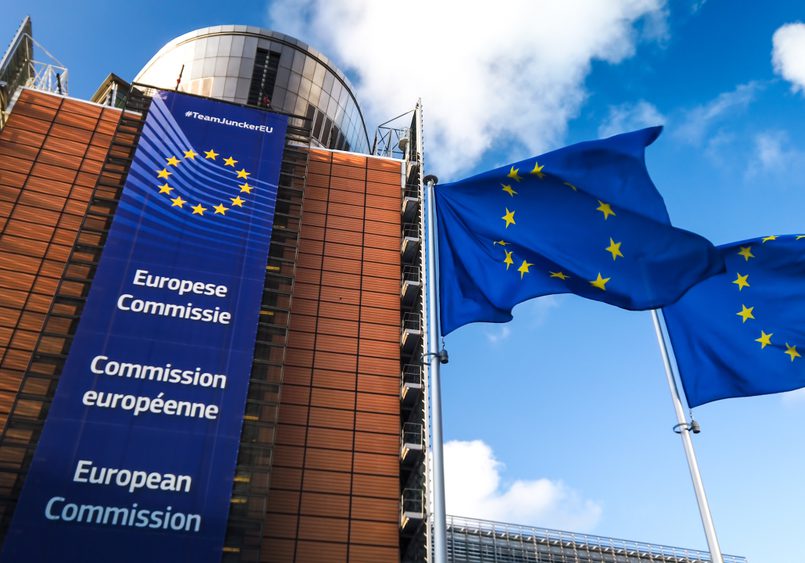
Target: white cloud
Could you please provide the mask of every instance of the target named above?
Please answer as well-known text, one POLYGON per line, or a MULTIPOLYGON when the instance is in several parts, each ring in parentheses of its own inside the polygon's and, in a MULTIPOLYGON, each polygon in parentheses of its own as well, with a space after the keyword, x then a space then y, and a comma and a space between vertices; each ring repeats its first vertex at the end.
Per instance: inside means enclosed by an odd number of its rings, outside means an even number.
POLYGON ((514 310, 514 318, 512 322, 499 325, 490 325, 484 333, 490 345, 496 345, 508 339, 512 333, 511 325, 515 323, 522 328, 530 330, 543 326, 548 321, 552 311, 560 307, 561 301, 567 296, 559 294, 543 296, 528 300, 516 306, 514 310))
POLYGON ((559 308, 566 295, 558 294, 553 295, 548 295, 529 300, 515 308, 515 319, 519 322, 524 321, 529 329, 537 328, 542 326, 548 321, 551 314, 555 309, 559 308))
POLYGON ((713 135, 713 129, 721 122, 733 117, 735 113, 745 110, 755 98, 758 91, 762 86, 756 82, 751 82, 739 85, 732 91, 722 93, 711 101, 687 111, 682 122, 673 132, 676 136, 689 143, 696 145, 700 145, 713 135))
POLYGON ((778 169, 785 165, 790 153, 785 147, 787 140, 787 135, 781 131, 768 131, 757 134, 755 138, 755 153, 757 156, 758 163, 763 170, 773 170, 778 169))
POLYGON ((693 0, 691 4, 691 13, 696 13, 703 7, 707 0, 693 0))
POLYGON ((591 531, 599 521, 602 513, 601 505, 593 501, 584 499, 580 494, 561 482, 542 478, 527 480, 516 480, 508 486, 502 485, 502 473, 505 467, 495 456, 490 447, 481 440, 467 441, 449 441, 444 445, 446 509, 449 514, 459 516, 578 531, 591 531))
POLYGON ((777 29, 773 36, 773 42, 772 61, 775 72, 791 83, 793 90, 805 93, 805 24, 797 22, 784 25, 777 29))
POLYGON ((428 168, 447 178, 470 166, 492 147, 509 149, 511 158, 535 154, 562 143, 568 120, 577 115, 586 97, 584 82, 594 60, 616 63, 633 55, 639 38, 653 40, 662 34, 666 0, 565 0, 561 2, 535 2, 531 0, 503 0, 491 5, 440 0, 411 0, 396 3, 360 0, 275 0, 269 7, 270 24, 319 48, 355 77, 359 100, 368 115, 369 127, 413 107, 418 97, 423 99, 428 168))
POLYGON ((625 104, 610 107, 607 119, 599 126, 598 133, 600 137, 606 137, 646 127, 665 124, 667 118, 652 104, 643 100, 633 103, 625 104))
POLYGON ((736 146, 741 142, 741 136, 731 131, 719 130, 708 136, 704 154, 717 165, 722 168, 734 168, 737 151, 736 146))
POLYGON ((485 331, 485 334, 490 344, 495 345, 509 338, 511 334, 511 330, 507 324, 505 324, 492 330, 485 331))
POLYGON ((747 177, 753 179, 761 175, 767 179, 771 176, 775 178, 788 179, 788 181, 776 182, 775 185, 788 185, 791 178, 801 178, 805 173, 805 152, 792 144, 790 137, 786 131, 778 130, 767 130, 756 134, 754 138, 753 156, 751 164, 747 171, 747 177))

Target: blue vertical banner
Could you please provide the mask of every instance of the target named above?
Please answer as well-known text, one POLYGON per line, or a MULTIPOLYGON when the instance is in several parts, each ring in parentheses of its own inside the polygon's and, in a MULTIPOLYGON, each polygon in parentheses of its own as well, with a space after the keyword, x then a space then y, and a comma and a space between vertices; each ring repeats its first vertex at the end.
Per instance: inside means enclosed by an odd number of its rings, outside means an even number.
POLYGON ((159 92, 154 96, 81 319, 3 548, 2 562, 97 562, 220 561, 255 342, 287 120, 285 116, 171 92, 159 92))

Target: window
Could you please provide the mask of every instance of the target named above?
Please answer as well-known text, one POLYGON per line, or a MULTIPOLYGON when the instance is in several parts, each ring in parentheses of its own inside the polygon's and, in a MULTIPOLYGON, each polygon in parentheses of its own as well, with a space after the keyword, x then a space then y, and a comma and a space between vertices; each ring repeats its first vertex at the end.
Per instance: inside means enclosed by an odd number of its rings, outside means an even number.
POLYGON ((251 80, 248 98, 248 104, 264 107, 270 107, 279 64, 280 53, 274 52, 258 48, 256 52, 254 68, 251 80))

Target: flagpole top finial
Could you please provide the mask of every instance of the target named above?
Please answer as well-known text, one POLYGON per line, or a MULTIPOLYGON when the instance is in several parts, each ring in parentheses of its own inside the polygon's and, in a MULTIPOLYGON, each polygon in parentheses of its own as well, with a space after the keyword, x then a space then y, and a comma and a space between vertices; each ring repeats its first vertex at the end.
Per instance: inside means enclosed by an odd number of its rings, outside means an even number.
POLYGON ((438 177, 434 175, 426 175, 423 180, 426 184, 431 184, 436 185, 438 182, 438 177))

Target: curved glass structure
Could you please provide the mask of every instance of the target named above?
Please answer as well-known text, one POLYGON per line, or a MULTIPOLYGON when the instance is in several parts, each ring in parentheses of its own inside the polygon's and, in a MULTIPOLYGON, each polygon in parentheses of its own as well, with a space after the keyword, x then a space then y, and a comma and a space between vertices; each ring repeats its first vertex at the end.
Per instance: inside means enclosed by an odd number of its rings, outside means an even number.
POLYGON ((167 89, 177 88, 181 91, 233 102, 264 107, 311 118, 313 142, 332 149, 369 153, 370 145, 366 126, 351 85, 344 74, 323 54, 303 42, 284 34, 253 26, 225 25, 195 30, 170 41, 155 55, 135 77, 135 82, 167 89))

